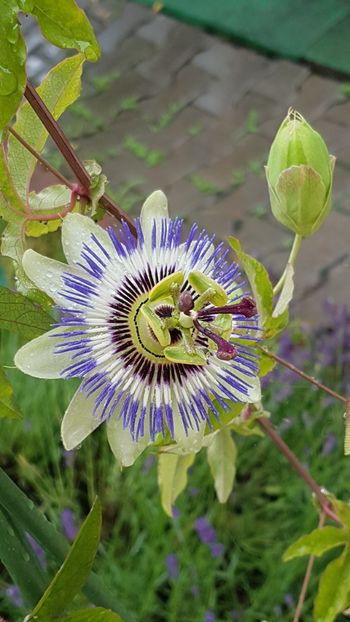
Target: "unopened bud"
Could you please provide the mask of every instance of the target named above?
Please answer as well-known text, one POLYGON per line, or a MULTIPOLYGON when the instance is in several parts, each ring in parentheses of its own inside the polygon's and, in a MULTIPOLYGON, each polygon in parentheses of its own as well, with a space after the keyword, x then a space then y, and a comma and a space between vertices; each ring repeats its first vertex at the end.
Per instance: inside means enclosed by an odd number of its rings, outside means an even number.
POLYGON ((305 120, 298 112, 290 110, 278 131, 270 150, 266 171, 272 211, 276 219, 282 224, 301 236, 309 236, 317 231, 330 211, 333 174, 335 158, 329 154, 326 144, 322 138, 305 120))

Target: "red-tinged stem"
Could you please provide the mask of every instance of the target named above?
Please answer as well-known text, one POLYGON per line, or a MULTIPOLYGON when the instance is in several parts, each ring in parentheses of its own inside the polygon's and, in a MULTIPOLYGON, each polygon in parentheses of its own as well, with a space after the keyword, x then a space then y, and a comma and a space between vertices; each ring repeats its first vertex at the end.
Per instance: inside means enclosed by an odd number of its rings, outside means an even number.
POLYGON ((298 474, 304 481, 315 495, 319 502, 323 512, 340 525, 343 526, 342 522, 333 510, 329 501, 322 491, 320 487, 284 441, 279 435, 268 419, 264 417, 260 417, 256 421, 264 431, 270 438, 279 450, 287 459, 298 474))
MULTIPOLYGON (((315 555, 311 555, 309 558, 304 578, 298 601, 293 620, 293 622, 299 622, 301 615, 310 580, 315 559, 315 555)), ((319 529, 323 527, 325 522, 326 516, 324 512, 321 513, 318 525, 319 529)))
MULTIPOLYGON (((45 127, 69 166, 79 183, 85 190, 88 195, 90 187, 90 178, 86 170, 69 141, 34 87, 28 81, 24 94, 29 103, 38 116, 45 127)), ((110 197, 105 194, 100 198, 100 204, 119 221, 123 220, 126 221, 132 233, 136 236, 136 228, 132 219, 129 215, 119 208, 110 197)))
POLYGON ((288 361, 276 354, 274 354, 264 348, 260 348, 266 355, 295 373, 305 380, 312 384, 316 386, 320 389, 342 402, 347 403, 348 399, 322 383, 313 377, 307 374, 288 361))

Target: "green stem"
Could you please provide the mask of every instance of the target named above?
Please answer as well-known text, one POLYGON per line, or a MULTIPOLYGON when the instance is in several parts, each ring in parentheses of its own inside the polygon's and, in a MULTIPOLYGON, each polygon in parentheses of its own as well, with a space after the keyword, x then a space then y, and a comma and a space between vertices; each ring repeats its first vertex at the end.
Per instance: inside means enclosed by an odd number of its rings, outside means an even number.
POLYGON ((301 244, 303 238, 300 234, 295 234, 295 236, 291 251, 288 259, 287 264, 281 277, 276 285, 273 290, 274 297, 280 292, 283 287, 285 280, 287 272, 287 267, 289 263, 294 266, 301 244))
MULTIPOLYGON (((17 522, 23 529, 31 534, 43 548, 49 554, 60 564, 64 561, 69 549, 69 545, 67 541, 55 528, 35 506, 33 502, 27 497, 7 475, 0 467, 0 507, 4 508, 7 514, 16 517, 17 522)), ((121 607, 117 607, 115 603, 115 598, 105 588, 101 580, 95 573, 92 572, 83 590, 87 597, 93 604, 110 609, 117 613, 123 618, 125 622, 132 622, 130 615, 121 610, 121 607)))

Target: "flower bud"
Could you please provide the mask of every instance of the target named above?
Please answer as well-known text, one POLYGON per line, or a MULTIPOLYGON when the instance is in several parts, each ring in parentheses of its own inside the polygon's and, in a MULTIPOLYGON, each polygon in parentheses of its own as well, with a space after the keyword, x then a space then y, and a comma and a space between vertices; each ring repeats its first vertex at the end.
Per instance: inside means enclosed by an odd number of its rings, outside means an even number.
POLYGON ((326 144, 322 138, 305 120, 297 111, 289 110, 288 114, 279 129, 271 147, 266 168, 266 174, 269 190, 272 211, 276 219, 282 224, 301 236, 309 236, 317 231, 330 211, 333 174, 335 158, 329 154, 326 144))

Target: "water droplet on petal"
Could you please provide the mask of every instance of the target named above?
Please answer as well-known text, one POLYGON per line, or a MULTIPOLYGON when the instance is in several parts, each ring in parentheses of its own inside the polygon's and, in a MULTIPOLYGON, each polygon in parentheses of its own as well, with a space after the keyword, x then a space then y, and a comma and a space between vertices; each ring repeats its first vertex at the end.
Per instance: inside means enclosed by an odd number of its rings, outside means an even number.
POLYGON ((16 91, 17 87, 17 79, 14 73, 9 69, 5 67, 0 65, 0 95, 4 96, 9 95, 16 91))

